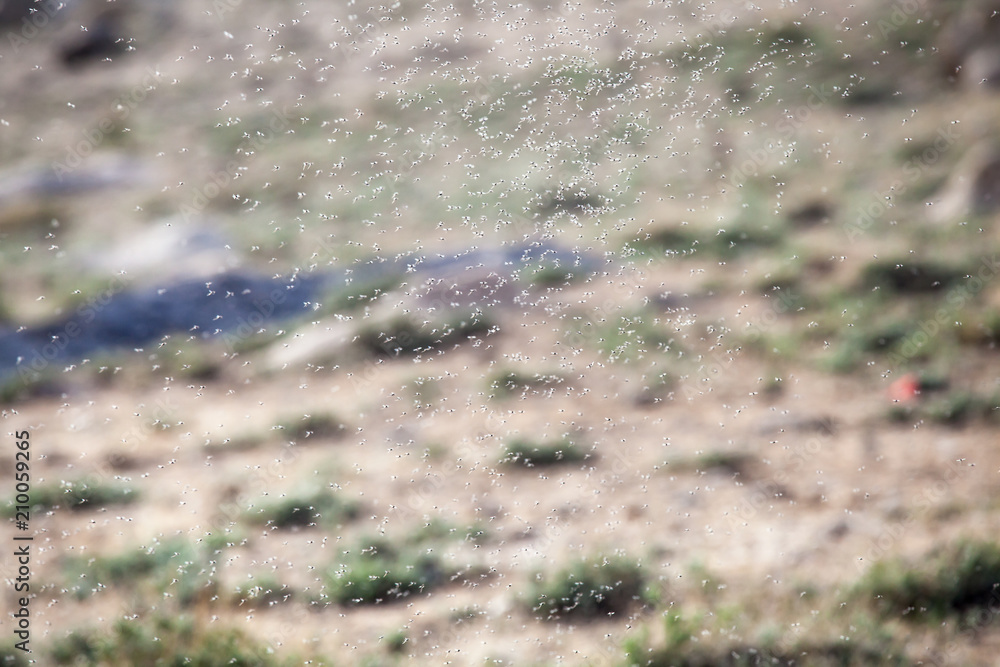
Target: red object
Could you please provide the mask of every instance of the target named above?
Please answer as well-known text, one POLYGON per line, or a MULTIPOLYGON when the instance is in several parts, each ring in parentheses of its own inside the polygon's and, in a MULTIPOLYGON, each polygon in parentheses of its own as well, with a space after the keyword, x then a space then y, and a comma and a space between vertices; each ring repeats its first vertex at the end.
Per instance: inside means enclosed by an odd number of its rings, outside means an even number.
POLYGON ((909 402, 917 399, 921 390, 921 383, 918 377, 912 373, 907 373, 892 383, 889 387, 889 396, 895 402, 909 402))

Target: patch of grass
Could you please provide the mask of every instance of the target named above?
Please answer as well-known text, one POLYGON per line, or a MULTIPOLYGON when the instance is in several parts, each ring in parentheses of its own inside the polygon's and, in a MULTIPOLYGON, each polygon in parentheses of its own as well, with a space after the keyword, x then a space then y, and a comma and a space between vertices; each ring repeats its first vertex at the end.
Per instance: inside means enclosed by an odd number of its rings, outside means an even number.
MULTIPOLYGON (((32 512, 39 513, 61 508, 77 511, 91 510, 113 505, 124 505, 136 502, 140 496, 132 487, 117 483, 107 483, 85 479, 72 482, 62 482, 58 484, 46 484, 33 487, 30 494, 32 512)), ((13 517, 15 512, 13 497, 7 501, 3 511, 4 517, 13 517)))
POLYGON ((381 536, 358 540, 353 547, 343 550, 337 563, 330 567, 325 576, 325 590, 319 601, 328 601, 343 605, 378 604, 396 601, 434 588, 447 582, 457 573, 447 566, 441 554, 448 541, 478 541, 484 537, 485 530, 477 525, 461 527, 433 519, 419 529, 395 538, 381 536))
POLYGON ((656 647, 650 645, 647 634, 641 634, 624 642, 625 665, 644 665, 648 667, 759 667, 765 665, 804 665, 820 667, 841 667, 845 665, 877 666, 882 665, 906 666, 912 664, 886 634, 861 637, 841 637, 824 641, 796 641, 790 644, 780 642, 780 637, 769 638, 758 643, 728 642, 722 637, 717 641, 707 641, 700 629, 701 623, 677 613, 668 613, 664 618, 665 634, 663 645, 656 647))
POLYGON ((59 396, 64 390, 61 376, 61 366, 59 370, 50 367, 41 372, 36 372, 32 370, 25 371, 23 376, 12 374, 0 379, 0 405, 11 405, 27 401, 34 398, 49 396, 59 396))
POLYGON ((573 267, 553 264, 542 264, 528 267, 520 272, 520 277, 530 285, 537 288, 558 287, 564 286, 583 277, 584 270, 573 267))
POLYGON ((702 254, 715 258, 728 259, 734 258, 746 252, 778 248, 785 242, 786 234, 779 224, 765 225, 748 220, 740 220, 712 229, 697 228, 692 225, 678 226, 647 233, 643 236, 634 238, 627 244, 626 252, 636 252, 640 254, 654 254, 680 258, 696 256, 702 254))
POLYGON ((700 472, 716 471, 732 475, 741 475, 745 473, 753 462, 753 457, 747 454, 739 452, 730 452, 719 450, 712 450, 698 455, 690 459, 681 460, 670 467, 674 469, 689 470, 700 472))
POLYGON ((267 442, 267 437, 258 433, 248 433, 243 435, 238 435, 232 438, 227 438, 221 441, 208 441, 204 446, 204 451, 209 454, 223 454, 250 451, 256 449, 267 442))
POLYGON ((958 321, 955 325, 955 335, 960 343, 974 345, 982 345, 994 349, 1000 346, 1000 310, 990 309, 983 311, 980 307, 960 312, 957 317, 958 321))
POLYGON ((962 281, 969 273, 968 267, 963 265, 951 265, 938 262, 926 261, 910 258, 901 258, 892 260, 880 260, 872 262, 864 267, 858 281, 858 286, 861 291, 882 290, 895 294, 916 294, 941 291, 962 281))
POLYGON ((403 653, 409 640, 409 635, 405 629, 400 629, 385 636, 381 640, 385 647, 386 651, 392 654, 399 654, 403 653))
POLYGON ((317 414, 306 414, 300 417, 288 418, 278 424, 278 428, 282 429, 290 440, 296 440, 312 438, 319 439, 332 438, 340 436, 346 432, 347 424, 332 413, 319 413, 317 414))
POLYGON ((553 620, 568 618, 592 620, 611 615, 624 613, 631 607, 641 601, 645 584, 645 577, 640 566, 633 561, 622 557, 605 557, 599 556, 589 559, 580 559, 553 573, 538 572, 525 600, 530 611, 542 619, 553 620))
POLYGON ((440 557, 432 551, 402 544, 396 545, 382 538, 359 542, 357 547, 343 551, 339 562, 330 569, 326 576, 326 598, 340 605, 359 604, 377 604, 402 599, 412 594, 428 590, 444 582, 448 576, 440 557))
POLYGON ((957 426, 962 425, 975 418, 989 419, 1000 414, 1000 397, 996 396, 988 398, 966 391, 959 391, 950 393, 942 399, 929 403, 925 409, 928 420, 943 424, 957 426))
POLYGON ((489 382, 489 386, 493 393, 492 396, 499 398, 505 398, 519 392, 523 393, 528 390, 544 388, 559 384, 564 381, 561 376, 553 374, 525 373, 515 370, 497 372, 489 382))
POLYGON ((651 312, 636 311, 612 321, 603 321, 584 330, 594 341, 601 351, 607 355, 610 361, 637 361, 652 353, 664 353, 678 350, 679 345, 668 324, 657 315, 651 312))
POLYGON ((28 654, 15 647, 13 642, 5 642, 0 648, 0 666, 5 667, 28 667, 29 663, 28 658, 28 654))
POLYGON ((584 185, 563 185, 554 190, 545 191, 537 196, 536 212, 543 217, 550 217, 563 213, 578 215, 595 215, 600 213, 609 205, 609 199, 603 195, 590 192, 584 185))
POLYGON ((205 345, 201 341, 172 337, 168 337, 157 346, 154 351, 148 354, 147 358, 151 364, 150 370, 156 373, 195 380, 210 380, 218 377, 222 369, 223 356, 215 346, 205 345))
MULTIPOLYGON (((388 291, 398 288, 402 278, 391 273, 380 278, 374 278, 348 282, 326 291, 321 300, 321 305, 318 311, 318 315, 328 315, 351 312, 371 304, 388 291)), ((365 271, 366 267, 362 266, 361 271, 365 271)))
POLYGON ((515 439, 508 443, 500 459, 500 464, 518 465, 526 467, 545 466, 573 463, 585 460, 589 457, 573 440, 567 439, 544 443, 536 443, 522 439, 515 439))
POLYGON ((175 539, 139 549, 128 550, 119 555, 69 559, 65 566, 65 574, 70 583, 68 588, 79 600, 109 588, 128 589, 138 594, 152 590, 163 596, 173 598, 183 608, 214 594, 217 589, 213 556, 215 549, 214 544, 195 545, 183 539, 175 539))
POLYGON ((238 605, 252 604, 268 606, 285 603, 293 600, 295 595, 294 591, 286 585, 280 583, 272 577, 267 576, 263 577, 255 577, 252 581, 238 587, 233 597, 233 602, 238 605))
POLYGON ((854 596, 870 603, 883 618, 897 617, 913 622, 937 623, 947 617, 975 616, 978 612, 995 609, 1000 603, 1000 546, 997 542, 965 540, 936 549, 922 559, 919 566, 899 559, 879 561, 856 586, 854 596))
POLYGON ((334 525, 355 519, 360 511, 356 502, 342 498, 328 489, 324 489, 311 494, 289 497, 278 500, 259 508, 255 508, 248 513, 250 521, 256 524, 263 524, 275 528, 306 527, 318 524, 334 525))
POLYGON ((415 544, 424 544, 434 541, 469 541, 476 542, 485 538, 487 533, 484 525, 477 523, 466 526, 457 525, 438 519, 432 519, 423 526, 413 531, 407 539, 408 543, 415 544))
POLYGON ((173 617, 159 614, 149 619, 120 619, 109 632, 75 631, 55 641, 48 653, 53 664, 94 667, 115 667, 123 665, 189 665, 193 667, 214 667, 218 665, 230 665, 238 667, 279 667, 303 664, 299 658, 278 658, 269 647, 253 641, 237 630, 211 628, 189 616, 173 617))
MULTIPOLYGON (((948 426, 960 427, 977 420, 988 421, 1000 418, 1000 394, 987 397, 968 391, 954 391, 940 398, 917 404, 894 404, 887 412, 887 417, 891 422, 902 423, 923 420, 948 426)), ((921 386, 921 391, 925 393, 934 389, 921 386)))
POLYGON ((940 357, 943 352, 951 347, 953 338, 947 329, 931 330, 935 335, 928 335, 926 321, 910 315, 900 318, 889 312, 869 312, 866 305, 863 316, 836 331, 823 333, 823 341, 833 341, 832 348, 824 360, 826 367, 835 372, 848 372, 877 357, 894 367, 904 369, 918 362, 940 357))
POLYGON ((376 356, 389 357, 405 355, 416 355, 457 345, 473 337, 487 335, 497 330, 496 324, 487 316, 481 313, 472 313, 465 315, 457 316, 440 323, 422 323, 410 318, 402 317, 383 324, 366 326, 359 332, 357 343, 365 351, 376 356))

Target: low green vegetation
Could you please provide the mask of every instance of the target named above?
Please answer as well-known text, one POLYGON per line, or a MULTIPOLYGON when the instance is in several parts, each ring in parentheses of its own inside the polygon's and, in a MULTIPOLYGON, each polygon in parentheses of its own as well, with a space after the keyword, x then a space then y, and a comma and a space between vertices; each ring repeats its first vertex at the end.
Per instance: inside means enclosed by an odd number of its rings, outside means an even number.
POLYGON ((507 445, 500 459, 500 464, 522 466, 526 467, 547 466, 580 462, 590 457, 573 440, 566 438, 551 442, 537 443, 521 438, 510 441, 507 445))
POLYGON ((492 392, 492 396, 499 398, 505 398, 531 390, 543 390, 560 384, 564 381, 561 376, 554 374, 526 373, 515 370, 497 372, 489 382, 489 387, 492 392))
POLYGON ((268 606, 290 602, 295 598, 295 591, 270 576, 256 577, 251 581, 239 586, 233 596, 233 603, 239 606, 246 605, 261 605, 268 606))
POLYGON ((733 475, 745 474, 753 463, 755 459, 747 453, 718 450, 713 450, 698 454, 693 457, 680 460, 670 465, 671 470, 703 472, 720 472, 733 475))
POLYGON ((1000 603, 1000 546, 996 542, 967 540, 944 546, 928 554, 918 563, 898 559, 877 562, 854 590, 855 597, 868 603, 884 618, 899 618, 906 621, 936 624, 948 617, 957 617, 961 620, 976 618, 980 612, 994 613, 1000 603))
POLYGON ((326 571, 324 591, 318 601, 335 603, 341 605, 378 604, 397 601, 447 583, 458 572, 441 556, 451 541, 477 541, 484 537, 483 529, 473 526, 462 529, 435 520, 421 529, 395 539, 383 536, 357 540, 352 547, 342 550, 338 560, 326 571))
POLYGON ((316 414, 307 414, 300 417, 287 419, 278 424, 278 428, 282 429, 289 440, 302 440, 312 438, 319 439, 334 438, 342 435, 346 432, 347 424, 332 413, 318 413, 316 414))
MULTIPOLYGON (((31 512, 38 513, 58 509, 68 509, 74 511, 91 510, 113 505, 126 505, 136 502, 140 496, 131 486, 119 482, 109 483, 86 479, 69 482, 39 484, 31 489, 30 496, 31 512)), ((15 512, 14 498, 7 501, 3 511, 5 517, 13 517, 15 512)))
POLYGON ((802 640, 782 641, 780 637, 767 639, 756 643, 749 643, 727 637, 726 633, 702 631, 700 623, 676 613, 667 613, 664 619, 665 637, 662 645, 653 646, 645 633, 625 641, 625 666, 642 665, 646 667, 761 667, 765 665, 800 665, 812 667, 841 667, 847 665, 879 666, 884 665, 904 666, 912 664, 905 656, 887 637, 866 637, 856 638, 844 636, 827 641, 811 642, 802 640))
POLYGON ((359 506, 354 500, 347 500, 327 488, 311 494, 287 497, 247 511, 249 520, 256 524, 263 524, 273 528, 305 527, 319 524, 328 525, 335 525, 355 519, 359 512, 359 506))
POLYGON ((406 644, 410 641, 408 633, 404 628, 385 635, 381 640, 384 645, 387 652, 391 654, 400 654, 404 652, 406 648, 406 644))
POLYGON ((279 659, 271 648, 252 640, 238 630, 217 628, 186 615, 176 617, 157 614, 149 618, 137 617, 118 620, 110 631, 78 630, 56 640, 48 652, 52 664, 79 667, 121 667, 137 665, 212 667, 227 665, 238 667, 289 667, 303 664, 300 658, 290 657, 279 659))
POLYGON ((554 190, 538 193, 535 209, 540 216, 547 218, 561 214, 576 215, 596 215, 605 211, 610 203, 610 198, 602 194, 592 192, 585 186, 581 184, 563 185, 554 190))
POLYGON ((584 321, 576 326, 573 332, 574 337, 581 335, 585 342, 598 348, 611 362, 632 363, 642 360, 649 355, 663 355, 678 356, 682 354, 679 339, 663 317, 652 307, 633 311, 613 319, 603 320, 596 322, 584 321))
POLYGON ((392 357, 403 355, 415 355, 450 348, 464 342, 473 337, 488 335, 496 330, 496 324, 487 316, 481 313, 472 313, 453 317, 440 323, 421 323, 411 318, 401 317, 391 321, 368 325, 359 332, 357 343, 364 351, 375 356, 392 357))
POLYGON ((776 249, 784 243, 788 235, 781 226, 738 221, 713 228, 685 225, 649 232, 628 242, 626 254, 648 255, 652 254, 680 258, 706 256, 713 258, 731 259, 749 251, 776 249))
POLYGON ((0 666, 5 667, 28 667, 29 663, 28 658, 28 654, 15 647, 13 642, 6 642, 0 646, 0 666))
POLYGON ((77 557, 68 559, 63 567, 68 590, 81 600, 111 588, 131 592, 138 600, 147 595, 152 598, 170 597, 183 609, 215 595, 218 588, 216 577, 216 548, 214 543, 194 544, 183 539, 177 538, 138 549, 127 550, 118 555, 91 558, 77 557))
POLYGON ((859 291, 884 290, 896 294, 917 294, 944 290, 959 283, 969 275, 970 267, 960 264, 947 264, 931 261, 923 261, 912 258, 901 258, 893 260, 880 260, 872 262, 865 266, 861 274, 858 287, 859 291))
POLYGON ((1000 420, 1000 394, 986 395, 966 390, 956 390, 935 398, 925 396, 929 390, 921 387, 925 399, 918 403, 893 405, 888 412, 888 420, 901 423, 913 423, 923 420, 947 426, 961 427, 973 422, 986 422, 1000 420))
POLYGON ((432 552, 399 547, 386 540, 379 539, 366 542, 359 542, 357 547, 342 552, 341 561, 330 569, 326 577, 326 593, 324 597, 340 605, 357 604, 375 604, 394 601, 415 593, 429 590, 445 581, 447 576, 439 557, 432 552))
POLYGON ((608 557, 598 556, 590 559, 580 559, 555 572, 550 573, 538 572, 525 600, 528 609, 541 619, 552 620, 568 618, 581 619, 597 619, 611 615, 625 613, 629 608, 642 602, 646 580, 640 565, 623 557, 608 557))

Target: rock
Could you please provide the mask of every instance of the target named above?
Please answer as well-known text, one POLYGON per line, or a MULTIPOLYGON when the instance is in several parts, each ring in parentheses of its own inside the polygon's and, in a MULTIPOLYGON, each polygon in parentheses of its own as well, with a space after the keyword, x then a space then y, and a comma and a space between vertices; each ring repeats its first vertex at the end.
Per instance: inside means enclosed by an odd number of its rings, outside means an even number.
POLYGON ((78 261, 81 271, 112 276, 124 274, 130 281, 142 283, 172 281, 183 278, 208 277, 239 268, 244 260, 227 242, 223 235, 204 225, 192 225, 177 219, 166 219, 109 247, 106 241, 88 251, 78 261))
POLYGON ((358 325, 355 321, 328 318, 303 327, 272 345, 263 356, 260 365, 265 371, 276 372, 291 366, 301 367, 310 364, 323 364, 344 354, 351 344, 357 338, 358 325))

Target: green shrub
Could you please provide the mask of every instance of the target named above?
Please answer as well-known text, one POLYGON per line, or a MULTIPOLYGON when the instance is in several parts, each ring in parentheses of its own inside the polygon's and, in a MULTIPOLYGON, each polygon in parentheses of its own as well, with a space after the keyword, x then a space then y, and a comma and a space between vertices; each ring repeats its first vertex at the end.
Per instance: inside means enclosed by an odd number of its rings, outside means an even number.
POLYGON ((459 315, 440 323, 422 323, 410 318, 401 317, 392 321, 364 327, 359 333, 357 342, 362 349, 373 355, 387 357, 406 355, 415 355, 456 345, 476 336, 484 336, 495 331, 495 323, 482 313, 472 313, 465 315, 459 315))
POLYGON ((624 665, 654 667, 762 667, 766 665, 824 667, 841 667, 849 665, 875 666, 890 665, 901 667, 912 664, 887 636, 842 637, 818 642, 796 641, 784 646, 774 638, 755 644, 726 642, 722 637, 719 641, 708 641, 701 637, 696 641, 699 631, 697 624, 679 614, 670 613, 665 616, 665 637, 663 646, 651 647, 645 634, 630 639, 624 644, 625 660, 624 665))
POLYGON ((745 474, 753 461, 753 457, 745 453, 714 450, 699 455, 689 460, 682 460, 672 467, 682 470, 692 470, 702 472, 717 471, 729 474, 745 474))
POLYGON ((347 425, 335 415, 328 413, 324 414, 309 414, 299 417, 286 419, 277 426, 284 430, 288 438, 292 440, 311 438, 331 438, 343 435, 346 431, 347 425))
POLYGON ((65 567, 66 576, 71 581, 70 588, 80 600, 108 588, 128 589, 136 593, 153 591, 174 598, 181 607, 187 607, 205 596, 212 596, 217 588, 214 578, 214 566, 210 552, 214 552, 213 545, 196 545, 179 538, 156 544, 147 548, 129 550, 120 555, 91 558, 72 558, 67 561, 65 567))
POLYGON ((310 495, 284 498, 259 508, 250 511, 249 519, 256 524, 265 524, 276 528, 303 527, 320 523, 331 525, 351 520, 358 517, 359 507, 356 502, 342 498, 328 489, 324 489, 310 495))
POLYGON ((478 524, 462 527, 439 520, 431 520, 423 526, 408 533, 390 538, 381 536, 358 540, 354 546, 343 551, 338 561, 327 570, 325 577, 325 592, 318 601, 328 601, 343 605, 384 603, 401 599, 413 594, 429 590, 448 581, 456 572, 446 566, 440 554, 450 541, 476 542, 485 538, 485 530, 478 524))
POLYGON ((148 665, 206 667, 225 665, 240 667, 278 667, 303 663, 295 658, 279 659, 270 648, 253 641, 237 630, 209 629, 204 624, 186 616, 176 617, 157 615, 147 620, 119 620, 110 632, 75 631, 56 641, 48 652, 54 664, 93 667, 123 667, 135 665, 148 665))
POLYGON ((861 274, 859 288, 864 291, 880 289, 899 294, 914 294, 944 290, 969 275, 968 267, 947 265, 935 262, 926 262, 909 258, 895 260, 879 260, 866 265, 861 274))
POLYGON ((29 663, 28 658, 28 654, 18 649, 11 643, 6 643, 0 647, 0 667, 28 667, 29 663))
POLYGON ((703 254, 719 258, 733 258, 745 252, 779 247, 784 241, 785 235, 777 225, 771 226, 761 225, 749 222, 738 222, 716 229, 697 229, 691 226, 676 227, 650 233, 643 237, 634 239, 628 243, 629 249, 645 254, 650 252, 680 257, 695 256, 703 254))
POLYGON ((997 414, 1000 398, 995 396, 989 399, 971 392, 963 391, 958 391, 949 394, 941 399, 928 404, 925 411, 929 420, 950 425, 960 425, 976 418, 988 419, 997 414))
POLYGON ((341 561, 328 570, 326 577, 326 597, 338 604, 375 604, 397 600, 412 594, 430 589, 446 580, 447 576, 439 557, 431 551, 423 549, 416 545, 405 544, 395 547, 387 540, 381 538, 359 543, 358 547, 342 552, 341 561))
POLYGON ((237 588, 232 600, 237 604, 251 603, 265 605, 273 605, 291 601, 295 595, 294 591, 287 586, 268 576, 256 577, 251 581, 237 588))
POLYGON ((563 378, 554 374, 523 373, 515 370, 497 373, 490 381, 489 385, 493 395, 499 398, 504 398, 521 391, 533 389, 539 389, 563 383, 563 378))
POLYGON ((855 595, 870 602, 884 617, 900 616, 907 620, 936 622, 948 616, 959 616, 985 609, 995 610, 1000 607, 1000 545, 994 542, 980 541, 962 541, 934 551, 922 560, 924 564, 918 567, 901 560, 882 561, 874 565, 855 589, 855 595))
MULTIPOLYGON (((30 494, 32 511, 37 513, 59 508, 63 508, 75 511, 89 510, 111 505, 121 505, 133 503, 139 498, 139 494, 132 488, 118 483, 110 484, 83 479, 73 482, 62 482, 58 484, 46 484, 33 487, 30 494)), ((8 499, 3 514, 8 517, 14 517, 14 499, 8 499)))
POLYGON ((543 619, 559 619, 569 617, 592 619, 624 612, 641 598, 645 582, 641 567, 634 562, 619 557, 611 558, 598 557, 593 559, 581 559, 553 574, 537 573, 527 600, 530 610, 543 619))
POLYGON ((567 439, 544 443, 535 443, 522 439, 515 439, 508 443, 500 459, 500 464, 518 465, 526 467, 545 466, 572 463, 585 460, 589 455, 571 440, 567 439))
POLYGON ((584 185, 562 185, 554 191, 547 191, 538 195, 536 209, 537 213, 544 217, 551 217, 561 213, 572 214, 598 214, 604 211, 610 203, 610 198, 604 195, 590 192, 584 185))

